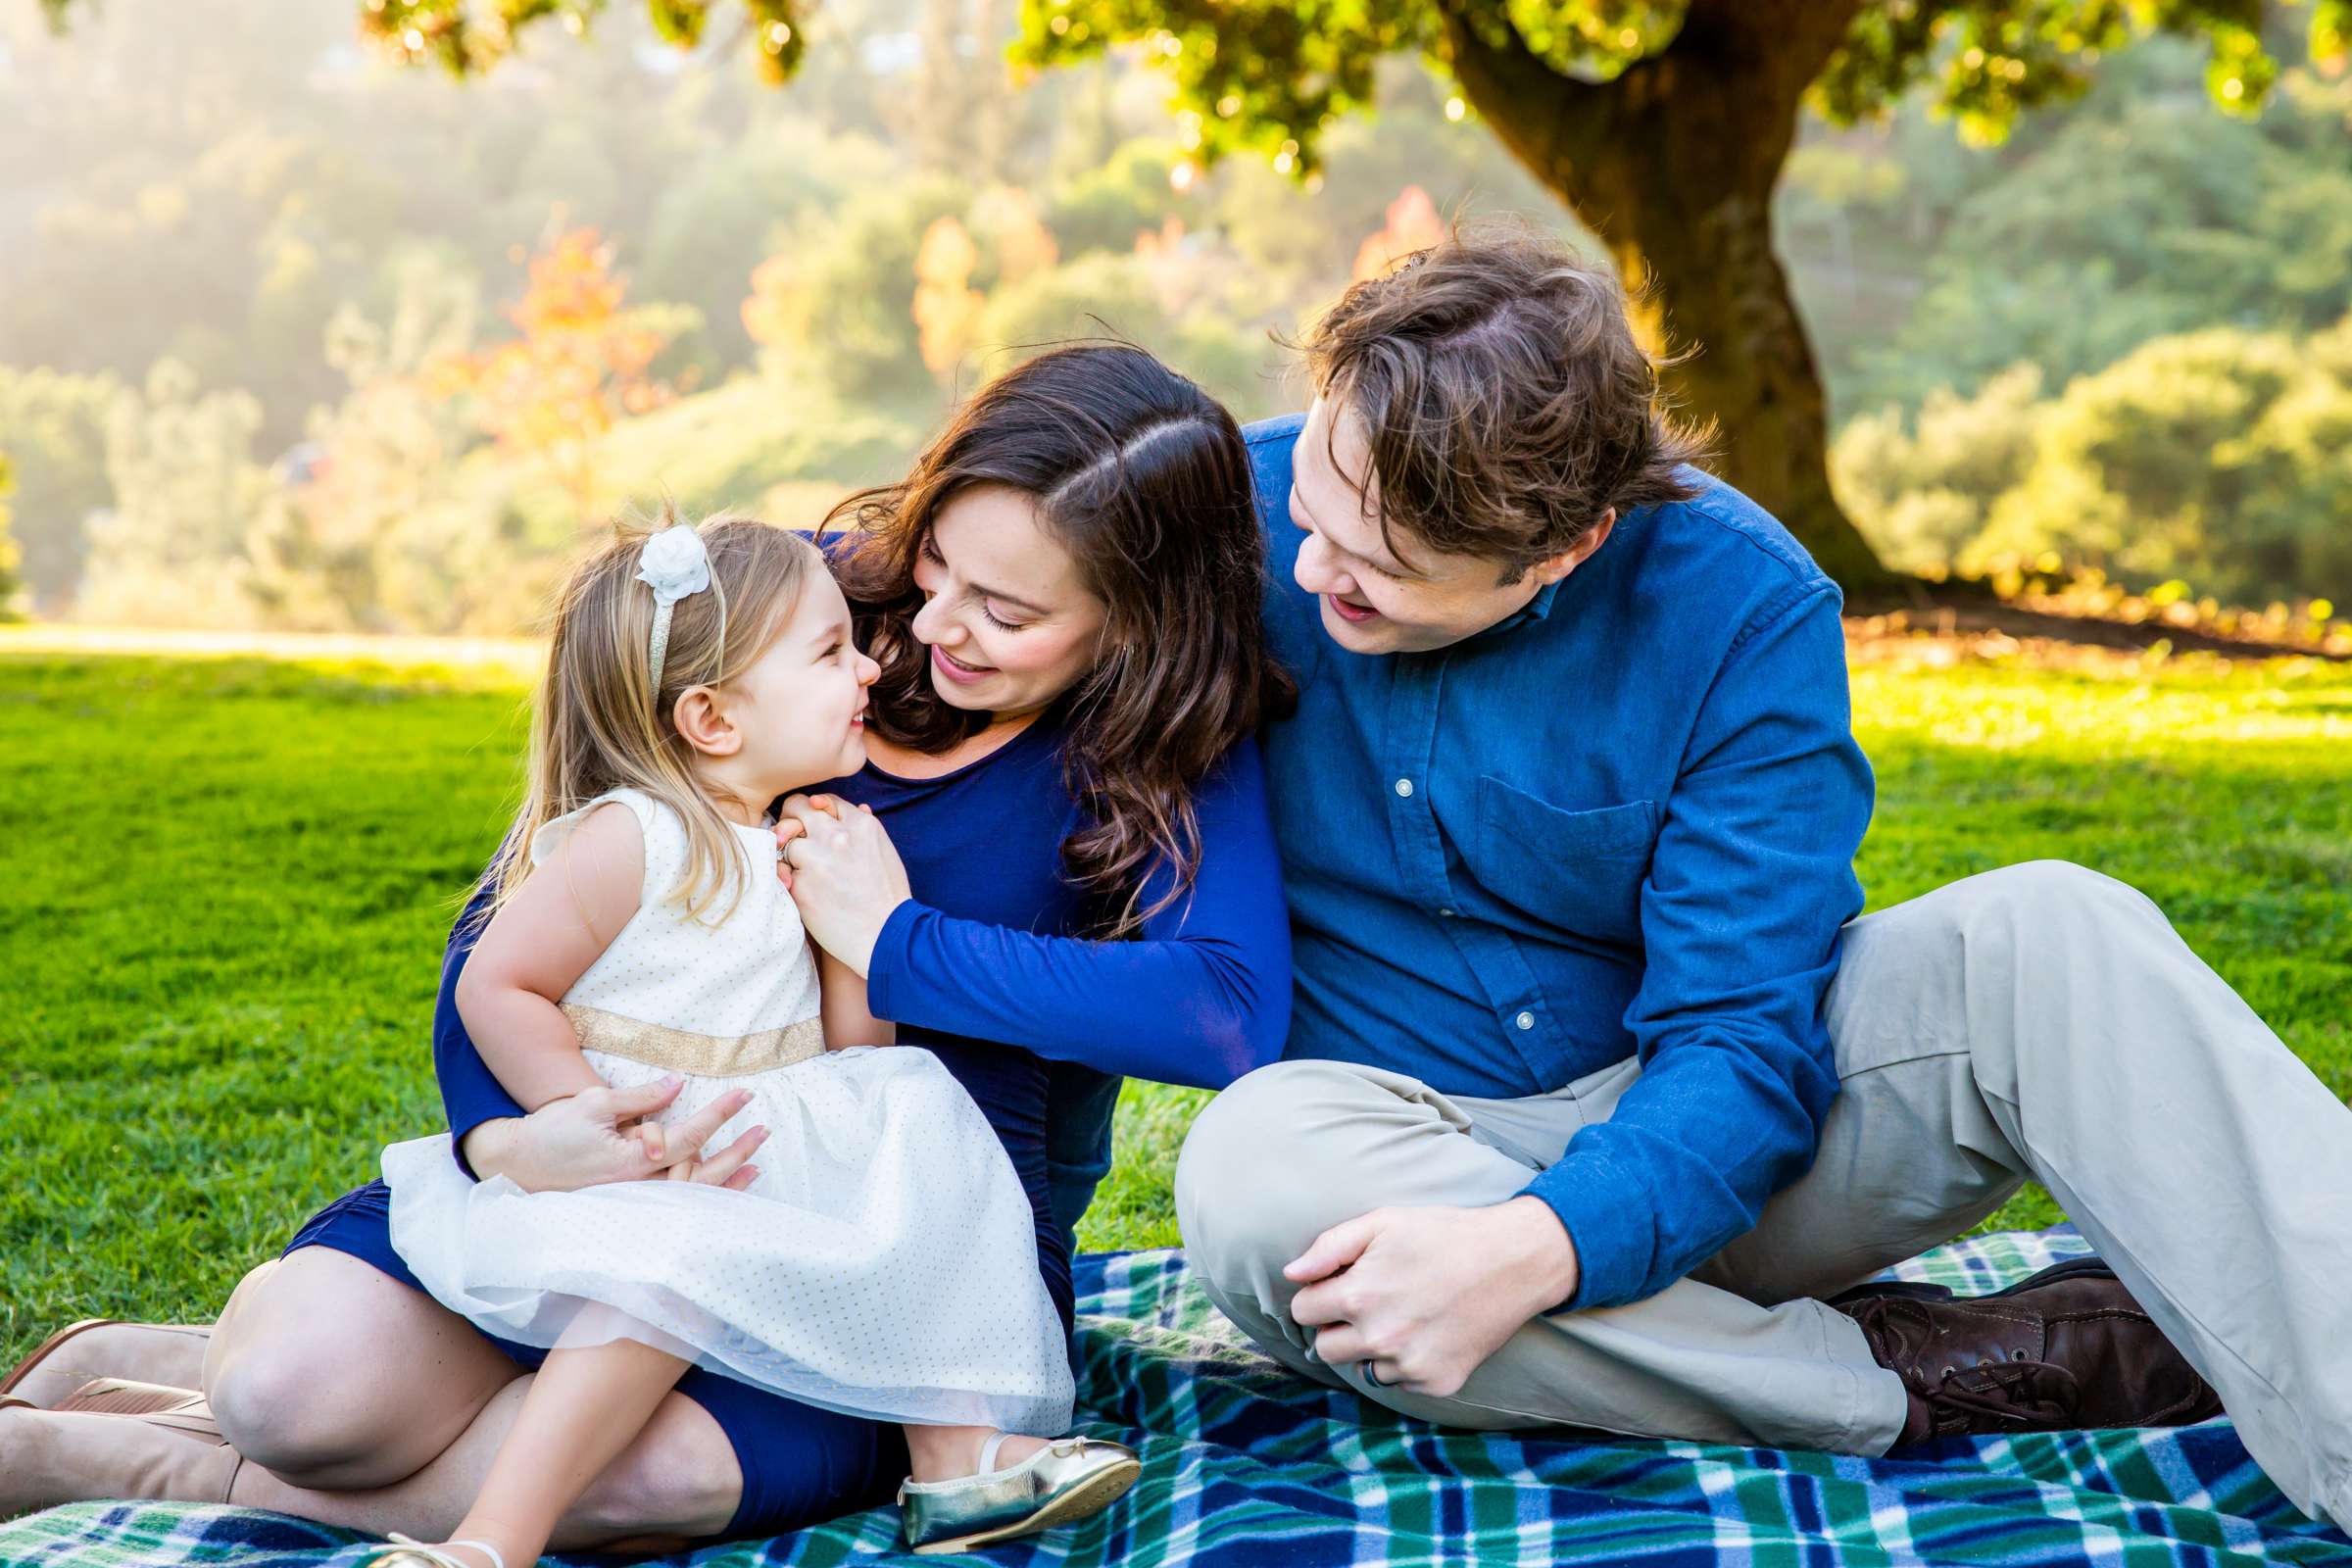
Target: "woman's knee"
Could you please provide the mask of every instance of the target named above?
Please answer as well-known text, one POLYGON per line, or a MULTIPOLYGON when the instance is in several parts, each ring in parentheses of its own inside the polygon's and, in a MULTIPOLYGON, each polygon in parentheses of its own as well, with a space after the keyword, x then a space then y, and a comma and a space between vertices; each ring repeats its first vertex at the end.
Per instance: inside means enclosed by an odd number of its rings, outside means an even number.
POLYGON ((336 1319, 311 1308, 310 1270, 298 1267, 288 1276, 282 1258, 264 1262, 243 1277, 224 1306, 207 1356, 204 1393, 224 1436, 246 1456, 272 1468, 297 1455, 310 1434, 294 1430, 319 1403, 300 1396, 307 1383, 314 1396, 338 1348, 326 1343, 328 1325, 336 1319))
POLYGON ((638 1538, 702 1540, 721 1536, 737 1513, 745 1484, 733 1446, 713 1417, 691 1398, 673 1393, 662 1401, 641 1435, 593 1482, 572 1510, 566 1534, 577 1537, 564 1545, 606 1544, 638 1538))
POLYGON ((439 1306, 357 1259, 325 1249, 308 1249, 257 1270, 238 1287, 208 1360, 206 1395, 223 1434, 247 1458, 291 1480, 360 1469, 387 1471, 375 1484, 398 1479, 441 1450, 490 1394, 520 1371, 439 1306))

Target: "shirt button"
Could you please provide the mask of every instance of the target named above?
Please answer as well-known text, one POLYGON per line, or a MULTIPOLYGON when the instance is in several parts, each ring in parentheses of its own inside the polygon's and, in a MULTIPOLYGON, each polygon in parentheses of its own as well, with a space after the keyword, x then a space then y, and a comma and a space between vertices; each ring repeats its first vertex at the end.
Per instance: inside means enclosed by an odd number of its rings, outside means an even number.
POLYGON ((1517 1027, 1523 1031, 1532 1029, 1536 1023, 1535 1015, 1530 1011, 1522 1010, 1516 1017, 1514 1021, 1517 1027))
POLYGON ((1450 907, 1441 907, 1438 912, 1442 917, 1450 918, 1454 916, 1455 910, 1450 907))
POLYGON ((1401 798, 1409 798, 1414 792, 1413 782, 1408 778, 1399 778, 1395 785, 1395 793, 1401 798))

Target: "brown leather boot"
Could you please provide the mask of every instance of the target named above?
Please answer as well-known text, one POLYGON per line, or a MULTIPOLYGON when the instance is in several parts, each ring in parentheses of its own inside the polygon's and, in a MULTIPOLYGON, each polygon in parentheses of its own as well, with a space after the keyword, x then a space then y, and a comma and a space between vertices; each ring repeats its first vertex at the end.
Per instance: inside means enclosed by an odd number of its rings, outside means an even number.
POLYGON ((2154 1324, 2109 1268, 2093 1256, 2062 1262, 1991 1295, 1961 1298, 1942 1287, 1909 1283, 1876 1283, 1851 1290, 1829 1302, 1860 1325, 1876 1361, 1903 1379, 1910 1409, 1898 1445, 1962 1434, 2185 1425, 2223 1413, 2218 1396, 2154 1324))

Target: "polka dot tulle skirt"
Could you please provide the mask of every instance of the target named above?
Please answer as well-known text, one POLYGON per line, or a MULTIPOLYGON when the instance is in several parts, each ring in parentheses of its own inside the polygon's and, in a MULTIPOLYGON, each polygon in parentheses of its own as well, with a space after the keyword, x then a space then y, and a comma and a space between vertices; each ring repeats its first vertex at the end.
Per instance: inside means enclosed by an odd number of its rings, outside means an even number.
MULTIPOLYGON (((915 1048, 844 1050, 739 1078, 692 1077, 661 1120, 674 1123, 736 1087, 755 1098, 707 1147, 713 1154, 757 1122, 770 1131, 754 1159, 761 1174, 747 1192, 670 1181, 614 1183, 574 1192, 529 1193, 503 1177, 475 1183, 457 1166, 446 1135, 396 1145, 383 1153, 395 1248, 437 1300, 488 1332, 542 1348, 633 1338, 733 1378, 828 1409, 906 1422, 987 1426, 1045 1436, 1067 1430, 1074 1389, 1061 1325, 1037 1270, 1032 1213, 1007 1155, 976 1105, 934 1055, 915 1048)), ((601 1076, 620 1088, 660 1078, 662 1068, 588 1052, 601 1076)))

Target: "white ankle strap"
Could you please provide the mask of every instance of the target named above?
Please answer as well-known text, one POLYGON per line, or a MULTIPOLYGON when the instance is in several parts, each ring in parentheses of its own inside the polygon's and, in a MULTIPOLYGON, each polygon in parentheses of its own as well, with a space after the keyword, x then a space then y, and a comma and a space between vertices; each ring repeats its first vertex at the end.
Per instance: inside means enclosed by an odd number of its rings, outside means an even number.
POLYGON ((993 1473, 997 1468, 996 1460, 1004 1443, 1008 1440, 1009 1434, 998 1431, 985 1441, 980 1451, 975 1474, 982 1475, 993 1473))
POLYGON ((431 1545, 394 1532, 386 1538, 397 1546, 421 1555, 441 1568, 475 1568, 475 1565, 453 1556, 446 1547, 468 1547, 483 1553, 489 1560, 492 1568, 507 1568, 503 1555, 496 1547, 487 1543, 474 1540, 460 1540, 447 1543, 440 1546, 431 1545))

